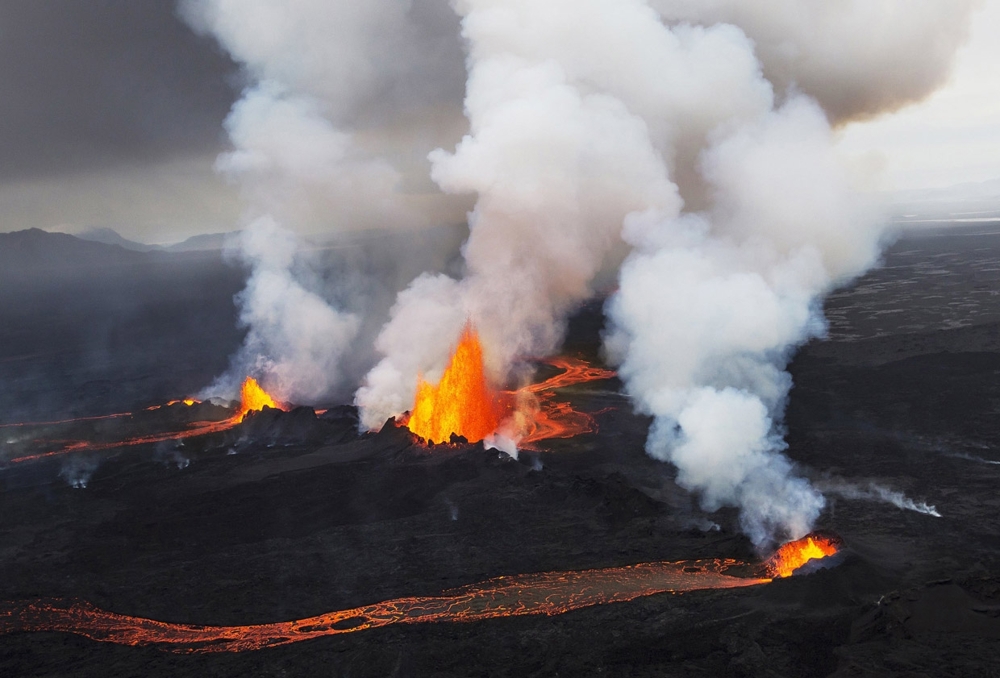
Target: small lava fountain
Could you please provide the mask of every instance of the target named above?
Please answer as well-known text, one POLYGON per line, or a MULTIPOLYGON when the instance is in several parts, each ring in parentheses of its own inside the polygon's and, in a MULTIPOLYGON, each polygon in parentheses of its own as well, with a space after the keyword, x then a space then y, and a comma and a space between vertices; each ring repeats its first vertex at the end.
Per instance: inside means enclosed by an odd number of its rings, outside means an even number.
MULTIPOLYGON (((74 452, 97 451, 146 444, 153 444, 166 441, 187 439, 227 430, 241 423, 249 413, 262 410, 266 407, 277 409, 285 408, 262 388, 256 380, 248 376, 243 383, 241 389, 241 401, 235 413, 230 417, 217 421, 201 421, 192 423, 184 430, 150 434, 109 442, 65 441, 51 441, 60 444, 59 448, 51 451, 12 458, 8 462, 14 464, 59 456, 74 452)), ((33 424, 21 424, 25 426, 63 424, 112 418, 132 417, 133 412, 33 424)), ((187 398, 149 407, 143 411, 151 411, 179 405, 191 407, 201 402, 191 398, 187 398)))
POLYGON ((830 535, 814 533, 802 538, 782 545, 765 564, 767 573, 774 578, 783 578, 791 576, 797 570, 809 562, 834 555, 838 552, 842 544, 840 538, 830 535))

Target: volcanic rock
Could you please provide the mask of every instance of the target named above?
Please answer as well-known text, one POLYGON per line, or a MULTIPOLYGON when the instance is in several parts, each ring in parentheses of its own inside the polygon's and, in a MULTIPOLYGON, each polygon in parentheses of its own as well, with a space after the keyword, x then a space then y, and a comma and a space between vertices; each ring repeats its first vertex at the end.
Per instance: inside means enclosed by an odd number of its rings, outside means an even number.
MULTIPOLYGON (((788 455, 806 474, 864 488, 875 485, 935 506, 940 518, 865 496, 831 493, 818 526, 840 534, 845 546, 829 566, 747 589, 657 595, 553 616, 513 617, 472 623, 395 625, 249 653, 194 655, 103 644, 61 632, 0 635, 0 676, 342 675, 881 676, 993 676, 1000 651, 1000 498, 1000 426, 995 410, 1000 398, 1000 269, 1000 234, 930 241, 903 241, 886 256, 887 265, 830 299, 831 337, 805 346, 790 365, 795 384, 786 417, 788 455), (925 275, 929 260, 941 274, 925 275)), ((376 433, 359 433, 355 409, 260 411, 229 431, 183 441, 184 465, 165 462, 155 445, 113 449, 79 457, 92 466, 86 487, 72 487, 68 456, 0 468, 0 600, 75 598, 114 612, 178 623, 232 625, 286 621, 401 597, 431 595, 498 576, 706 558, 759 562, 761 555, 741 533, 732 508, 706 514, 669 466, 645 456, 648 423, 608 381, 565 394, 575 408, 595 414, 597 432, 548 442, 516 460, 480 444, 424 445, 404 427, 389 423, 376 433)), ((182 266, 192 280, 171 288, 160 264, 119 270, 124 291, 154 287, 162 314, 109 314, 109 350, 125 358, 101 362, 61 346, 49 333, 65 329, 56 309, 73 308, 68 291, 26 300, 0 288, 4 317, 21 318, 18 328, 0 326, 0 375, 13 392, 5 412, 38 414, 72 405, 89 414, 120 412, 196 392, 224 367, 238 334, 215 346, 201 324, 180 322, 196 291, 206 309, 231 309, 232 289, 218 259, 182 266), (145 364, 128 347, 143 337, 153 342, 145 364)), ((152 412, 69 430, 74 434, 104 436, 222 416, 208 404, 152 412)), ((572 319, 569 343, 584 359, 599 361, 600 302, 572 319)), ((77 286, 78 304, 90 310, 112 308, 108 288, 77 286)), ((4 428, 5 452, 17 435, 4 428)))

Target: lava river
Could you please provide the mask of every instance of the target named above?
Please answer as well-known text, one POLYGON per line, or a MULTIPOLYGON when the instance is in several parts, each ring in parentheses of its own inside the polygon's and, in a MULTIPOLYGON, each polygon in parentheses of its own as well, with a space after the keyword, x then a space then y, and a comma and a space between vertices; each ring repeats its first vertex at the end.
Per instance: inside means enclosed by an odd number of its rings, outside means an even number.
POLYGON ((770 560, 756 566, 733 560, 721 559, 647 563, 611 568, 502 576, 430 596, 398 598, 293 621, 243 626, 214 626, 170 623, 105 611, 85 602, 56 599, 8 603, 0 607, 0 634, 24 632, 60 632, 76 634, 95 641, 135 646, 154 646, 171 651, 189 653, 240 652, 279 646, 321 637, 350 633, 397 624, 417 624, 439 622, 474 622, 493 618, 533 615, 553 616, 592 606, 629 601, 654 594, 740 588, 761 585, 792 573, 777 571, 776 563, 807 562, 820 557, 811 552, 818 543, 829 556, 839 549, 839 538, 812 535, 782 546, 770 560), (748 571, 755 573, 746 577, 728 573, 748 571))
POLYGON ((169 623, 112 613, 83 602, 52 600, 10 604, 0 611, 0 633, 49 631, 74 633, 97 641, 128 645, 153 645, 180 652, 231 652, 262 649, 332 635, 344 634, 391 625, 437 622, 470 622, 499 617, 530 615, 556 615, 591 606, 626 601, 659 593, 744 587, 767 583, 770 579, 742 578, 726 575, 723 570, 738 563, 721 560, 651 563, 615 568, 505 576, 449 591, 437 596, 400 598, 288 622, 242 626, 207 626, 169 623))

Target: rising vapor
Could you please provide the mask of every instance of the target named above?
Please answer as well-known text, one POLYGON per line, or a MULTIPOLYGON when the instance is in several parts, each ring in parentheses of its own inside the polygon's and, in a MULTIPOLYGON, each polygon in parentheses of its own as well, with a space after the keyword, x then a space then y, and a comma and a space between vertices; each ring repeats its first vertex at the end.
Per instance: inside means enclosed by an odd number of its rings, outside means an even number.
POLYGON ((234 59, 243 64, 248 84, 224 123, 234 149, 218 158, 215 169, 242 187, 246 210, 243 235, 230 243, 237 258, 252 269, 246 288, 237 298, 241 323, 249 329, 246 340, 226 373, 201 395, 234 398, 244 375, 253 374, 281 398, 298 403, 319 402, 344 384, 342 367, 361 320, 328 297, 315 282, 323 276, 295 254, 302 246, 296 234, 341 232, 369 228, 413 228, 428 225, 430 218, 447 212, 430 197, 399 191, 402 171, 364 142, 364 119, 374 110, 395 110, 392 99, 378 96, 382 90, 399 91, 410 109, 426 106, 428 96, 440 94, 448 72, 419 29, 429 13, 414 12, 404 3, 382 0, 360 3, 297 0, 277 5, 264 0, 183 0, 180 13, 196 31, 213 34, 234 59), (446 74, 413 79, 413 71, 446 74))
POLYGON ((486 350, 487 370, 498 385, 522 379, 524 360, 558 350, 566 317, 617 271, 617 290, 607 303, 606 348, 638 410, 655 417, 646 451, 677 466, 679 483, 697 494, 706 510, 736 506, 744 530, 758 545, 807 533, 825 502, 783 453, 782 418, 791 382, 785 367, 796 346, 825 332, 822 297, 876 263, 882 236, 879 215, 859 198, 835 151, 835 125, 897 109, 930 93, 943 81, 965 32, 974 0, 823 2, 700 0, 454 0, 455 17, 443 15, 444 2, 245 2, 205 0, 183 5, 192 25, 212 33, 246 68, 251 82, 226 124, 235 148, 218 165, 246 188, 251 228, 241 247, 254 272, 239 302, 250 330, 244 356, 257 356, 286 397, 315 398, 330 390, 356 330, 358 318, 327 303, 298 278, 280 224, 336 230, 373 224, 402 229, 434 223, 446 210, 474 198, 461 276, 425 272, 400 293, 374 346, 380 355, 355 394, 364 427, 375 428, 411 407, 419 378, 437 381, 466 322, 475 323, 486 350), (460 60, 447 56, 460 37, 466 53, 463 107, 468 131, 456 144, 430 121, 459 117, 447 94, 461 91, 460 60), (400 186, 418 184, 427 174, 439 188, 416 200, 400 186))

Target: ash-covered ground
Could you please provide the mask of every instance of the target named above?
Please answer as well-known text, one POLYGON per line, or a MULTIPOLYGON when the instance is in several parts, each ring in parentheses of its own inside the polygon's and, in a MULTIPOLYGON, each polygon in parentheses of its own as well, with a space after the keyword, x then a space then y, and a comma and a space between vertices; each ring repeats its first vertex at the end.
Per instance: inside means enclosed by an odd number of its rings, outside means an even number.
MULTIPOLYGON (((843 536, 848 555, 839 567, 750 589, 660 595, 555 616, 387 627, 249 653, 192 655, 102 644, 62 633, 0 635, 0 675, 397 676, 582 676, 981 676, 1000 675, 1000 432, 1000 233, 1000 229, 906 237, 889 250, 882 267, 829 299, 830 338, 804 346, 791 365, 795 383, 788 409, 788 453, 806 476, 831 493, 819 526, 843 536), (932 504, 941 517, 897 507, 890 500, 932 504)), ((477 445, 426 450, 397 428, 358 438, 353 409, 265 411, 235 429, 197 439, 75 455, 0 467, 0 600, 77 597, 114 612, 188 624, 239 625, 290 620, 402 596, 429 595, 499 575, 711 557, 757 558, 729 511, 707 515, 674 481, 674 472, 642 452, 648 420, 633 414, 615 379, 563 390, 577 409, 595 414, 599 432, 550 442, 516 460, 477 445)), ((36 234, 0 236, 0 257, 20 247, 17 266, 0 268, 0 423, 104 414, 140 408, 191 394, 221 371, 241 339, 231 301, 243 278, 216 253, 135 253, 36 234)), ((184 408, 74 425, 73 435, 111 438, 195 416, 184 408)), ((573 320, 565 352, 599 362, 601 307, 595 303, 573 320)), ((24 430, 0 427, 0 459, 9 459, 24 430)))

